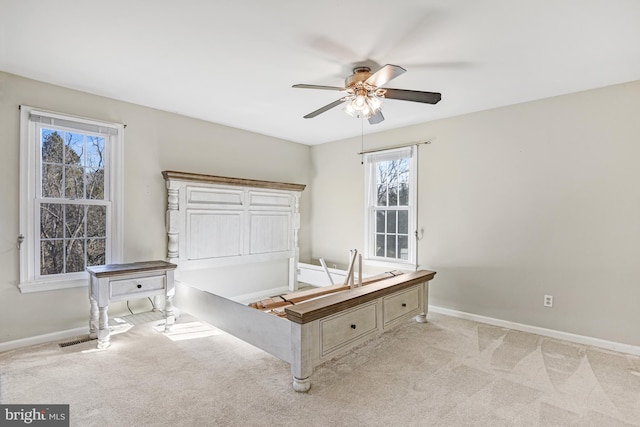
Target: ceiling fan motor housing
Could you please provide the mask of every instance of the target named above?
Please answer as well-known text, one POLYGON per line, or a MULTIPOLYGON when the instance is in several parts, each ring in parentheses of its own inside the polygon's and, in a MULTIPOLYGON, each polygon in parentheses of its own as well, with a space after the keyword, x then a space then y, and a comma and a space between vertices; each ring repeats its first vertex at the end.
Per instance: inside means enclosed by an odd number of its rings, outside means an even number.
POLYGON ((353 69, 353 74, 345 79, 345 87, 349 88, 354 86, 359 83, 362 83, 368 79, 372 75, 371 71, 369 67, 357 67, 353 69))

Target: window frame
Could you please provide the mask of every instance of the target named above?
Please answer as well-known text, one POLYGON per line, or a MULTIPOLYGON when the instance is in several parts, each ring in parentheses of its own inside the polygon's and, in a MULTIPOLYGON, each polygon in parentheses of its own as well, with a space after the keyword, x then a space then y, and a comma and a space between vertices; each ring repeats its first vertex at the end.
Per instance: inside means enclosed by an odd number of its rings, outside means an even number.
POLYGON ((61 130, 80 132, 84 134, 99 135, 105 138, 105 148, 108 152, 108 162, 105 166, 105 200, 97 203, 89 199, 80 199, 76 202, 66 199, 64 203, 86 205, 99 204, 107 206, 107 214, 105 254, 106 263, 121 263, 123 250, 123 157, 124 125, 52 112, 27 106, 20 106, 20 235, 22 239, 20 246, 20 276, 19 289, 23 293, 88 286, 88 276, 87 271, 40 276, 40 207, 42 203, 58 202, 62 199, 42 199, 41 194, 41 143, 38 130, 43 127, 61 130), (29 119, 34 115, 52 121, 45 124, 29 119))
POLYGON ((364 223, 365 227, 364 236, 364 261, 366 265, 403 269, 417 269, 417 244, 416 240, 417 220, 417 163, 418 149, 417 144, 405 147, 364 153, 365 175, 365 202, 364 223), (409 161, 409 198, 407 210, 408 214, 408 260, 377 256, 375 251, 376 239, 376 212, 380 207, 376 205, 377 197, 376 184, 376 163, 395 160, 408 157, 409 161))

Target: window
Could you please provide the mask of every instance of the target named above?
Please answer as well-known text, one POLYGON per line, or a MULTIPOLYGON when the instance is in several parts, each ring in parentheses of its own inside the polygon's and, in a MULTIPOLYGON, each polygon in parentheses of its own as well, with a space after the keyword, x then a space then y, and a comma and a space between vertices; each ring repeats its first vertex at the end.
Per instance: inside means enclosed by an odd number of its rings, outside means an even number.
POLYGON ((21 173, 20 232, 23 239, 20 258, 20 288, 22 293, 87 285, 88 277, 84 267, 121 261, 122 245, 122 189, 122 125, 101 122, 36 110, 30 107, 21 106, 21 173))
POLYGON ((400 267, 416 266, 416 244, 415 240, 417 195, 416 186, 416 147, 405 148, 371 153, 365 155, 366 165, 365 185, 367 190, 365 221, 365 256, 367 260, 389 262, 396 264, 404 264, 400 267))

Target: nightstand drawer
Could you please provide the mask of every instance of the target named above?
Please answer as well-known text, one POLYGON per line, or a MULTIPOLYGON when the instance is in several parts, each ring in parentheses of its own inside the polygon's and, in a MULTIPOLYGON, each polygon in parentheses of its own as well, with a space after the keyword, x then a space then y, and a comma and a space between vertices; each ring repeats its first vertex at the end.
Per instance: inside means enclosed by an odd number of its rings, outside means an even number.
POLYGON ((418 312, 420 307, 420 288, 417 286, 414 287, 393 295, 383 298, 383 317, 385 326, 394 321, 418 312))
POLYGON ((116 300, 123 297, 129 297, 136 298, 143 297, 150 295, 162 293, 166 286, 165 275, 160 276, 143 277, 123 280, 115 280, 110 282, 111 299, 116 300))
POLYGON ((378 326, 377 303, 373 302, 328 318, 320 322, 321 346, 321 355, 325 356, 329 353, 335 350, 353 342, 370 333, 377 331, 378 326))

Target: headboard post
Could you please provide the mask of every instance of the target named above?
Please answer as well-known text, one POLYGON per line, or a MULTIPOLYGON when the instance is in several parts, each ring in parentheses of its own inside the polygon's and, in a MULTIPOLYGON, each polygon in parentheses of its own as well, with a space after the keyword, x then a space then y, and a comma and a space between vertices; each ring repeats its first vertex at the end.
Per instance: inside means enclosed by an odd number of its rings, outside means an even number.
POLYGON ((176 181, 170 180, 166 180, 167 194, 166 228, 168 238, 167 247, 167 257, 170 262, 174 263, 179 257, 179 231, 178 229, 180 221, 179 214, 179 185, 176 181))
POLYGON ((298 275, 299 249, 298 238, 298 233, 300 226, 299 199, 299 192, 294 193, 292 225, 293 245, 293 257, 289 261, 289 291, 296 291, 298 288, 298 283, 297 279, 298 275))

